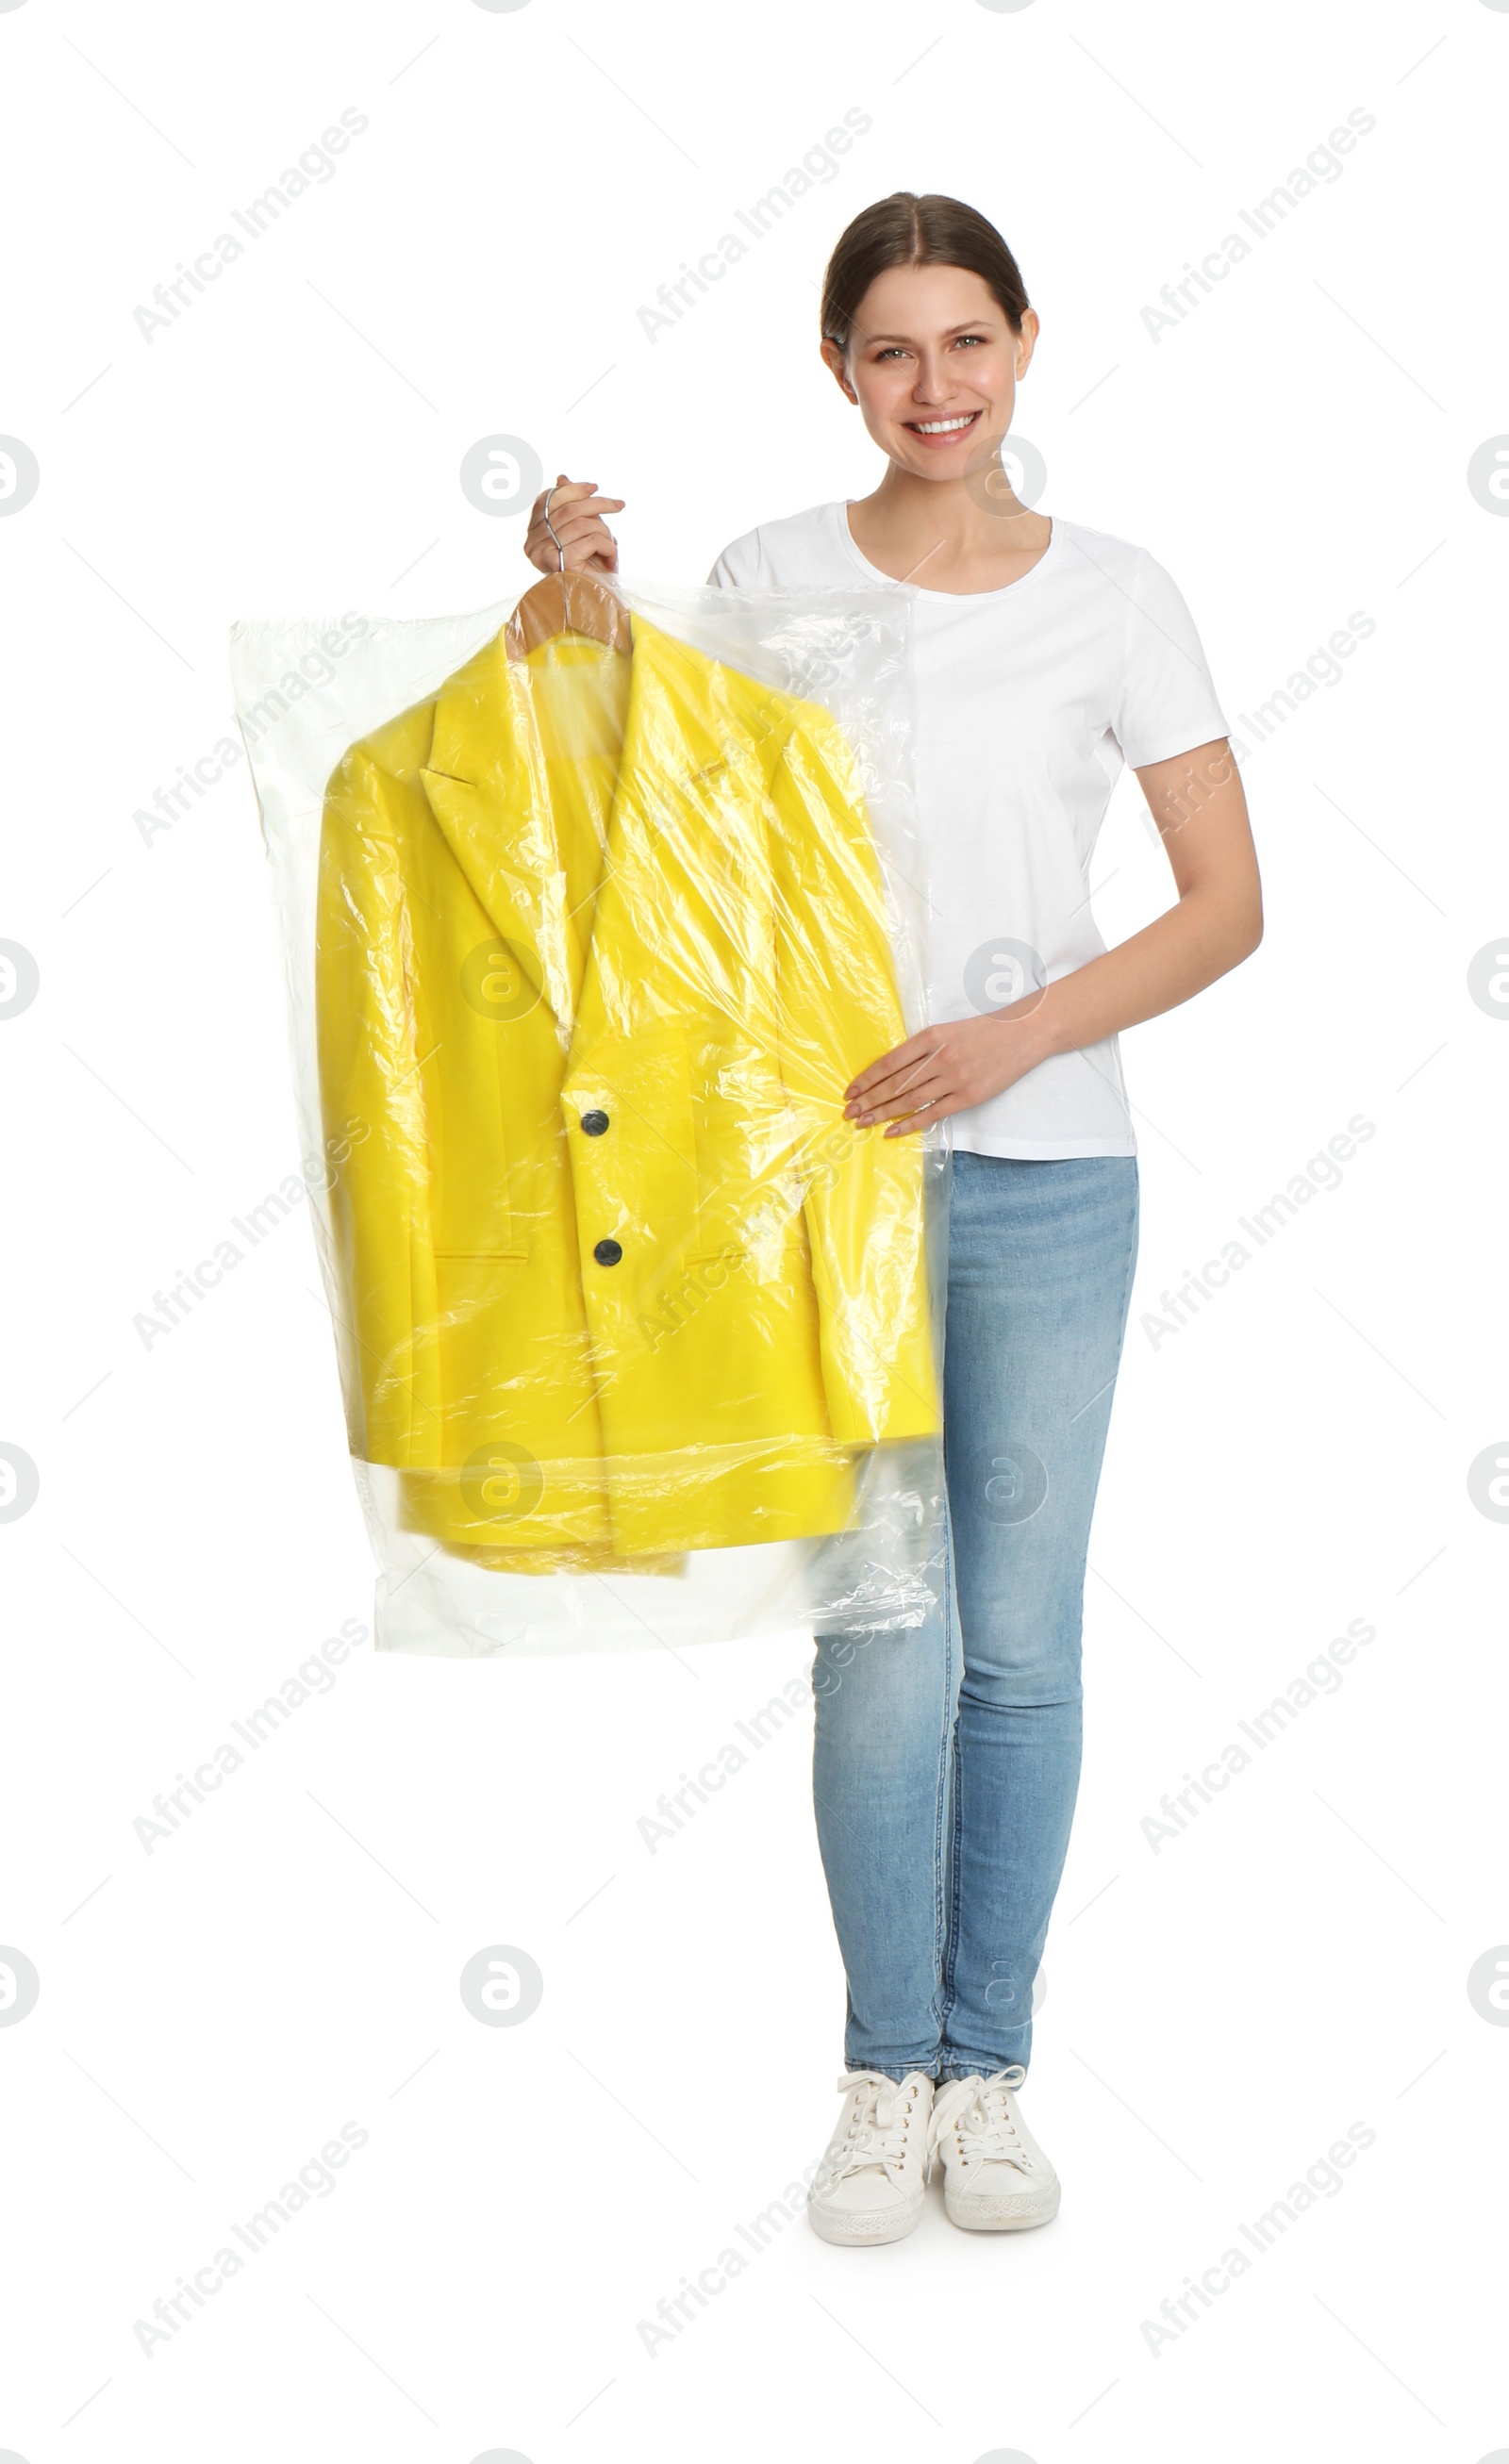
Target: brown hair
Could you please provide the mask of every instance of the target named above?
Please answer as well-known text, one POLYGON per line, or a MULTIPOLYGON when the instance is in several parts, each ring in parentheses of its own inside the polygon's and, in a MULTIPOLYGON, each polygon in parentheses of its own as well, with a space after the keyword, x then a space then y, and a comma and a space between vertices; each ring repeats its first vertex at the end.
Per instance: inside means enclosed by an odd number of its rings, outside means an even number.
POLYGON ((1019 334, 1029 299, 1016 260, 996 228, 972 207, 948 196, 898 191, 864 209, 842 232, 830 257, 823 286, 821 308, 822 335, 847 352, 852 339, 854 317, 872 281, 893 267, 940 264, 956 266, 976 274, 992 293, 1013 331, 1019 334))

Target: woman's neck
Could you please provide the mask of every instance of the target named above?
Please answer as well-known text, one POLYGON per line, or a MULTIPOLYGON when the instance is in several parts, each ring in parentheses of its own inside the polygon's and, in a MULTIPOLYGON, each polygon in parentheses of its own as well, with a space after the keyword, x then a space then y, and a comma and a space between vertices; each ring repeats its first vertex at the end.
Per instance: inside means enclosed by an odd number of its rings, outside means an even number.
POLYGON ((1013 491, 998 462, 965 479, 934 482, 891 465, 871 495, 848 504, 850 534, 865 558, 890 578, 950 593, 970 595, 1007 586, 1032 567, 1047 550, 1052 535, 1052 519, 1024 507, 1013 491))

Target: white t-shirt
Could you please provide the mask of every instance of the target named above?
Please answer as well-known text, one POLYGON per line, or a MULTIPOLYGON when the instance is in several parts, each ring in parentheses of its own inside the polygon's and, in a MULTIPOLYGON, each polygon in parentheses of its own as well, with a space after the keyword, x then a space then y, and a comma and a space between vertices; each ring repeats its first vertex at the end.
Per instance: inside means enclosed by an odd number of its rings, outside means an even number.
MULTIPOLYGON (((1229 735, 1190 612, 1169 576, 1144 549, 1054 516, 1048 550, 1021 579, 996 591, 962 596, 897 583, 868 562, 853 540, 844 503, 832 502, 761 527, 724 549, 708 578, 718 585, 760 589, 905 588, 913 599, 916 729, 912 762, 919 819, 931 868, 923 971, 931 1022, 983 1015, 1073 971, 1105 951, 1091 912, 1088 876, 1097 838, 1121 762, 1137 768, 1229 735)), ((1052 1056, 1000 1095, 952 1116, 953 1146, 982 1154, 1037 1159, 1137 1153, 1115 1036, 1081 1050, 1052 1056)))

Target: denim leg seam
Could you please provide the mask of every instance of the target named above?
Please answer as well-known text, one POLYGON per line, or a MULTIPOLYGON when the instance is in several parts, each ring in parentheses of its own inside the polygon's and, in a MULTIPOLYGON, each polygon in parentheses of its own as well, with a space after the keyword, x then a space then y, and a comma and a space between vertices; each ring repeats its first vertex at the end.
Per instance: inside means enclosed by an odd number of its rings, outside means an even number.
POLYGON ((961 1926, 962 1889, 961 1879, 963 1825, 963 1808, 958 1768, 958 1723, 956 1715, 952 1723, 953 1746, 953 1835, 951 1867, 951 1884, 943 2002, 940 2029, 940 2046, 946 2045, 948 2026, 957 2004, 955 1983, 961 1926))
POLYGON ((1116 1353, 1117 1366, 1112 1377, 1119 1376, 1129 1312, 1129 1303, 1139 1246, 1140 1179, 1134 1156, 1134 1174, 1130 1210, 1130 1236, 1127 1243, 1127 1257, 1121 1309, 1121 1323, 1116 1353))
POLYGON ((941 2043, 943 2024, 943 2001, 946 1984, 945 1964, 947 1921, 944 1891, 945 1868, 946 1822, 949 1787, 949 1682, 952 1615, 951 1584, 945 1580, 943 1709, 938 1743, 938 1785, 935 1805, 934 1848, 935 1974, 939 1980, 934 2011, 941 2043))
POLYGON ((943 2028, 943 2000, 946 1985, 947 1915, 945 1898, 946 1820, 949 1781, 948 1726, 945 1690, 944 1715, 939 1738, 938 1785, 934 1835, 934 1906, 935 1916, 934 1969, 938 1982, 935 1993, 935 2015, 941 2039, 943 2028))
MULTIPOLYGON (((956 1623, 956 1602, 952 1557, 952 1532, 945 1503, 944 1626, 943 1705, 939 1744, 939 1782, 935 1826, 935 1963, 940 1984, 937 2013, 938 2041, 941 2050, 953 2006, 952 1982, 952 1945, 955 1928, 945 1884, 947 1862, 945 1852, 950 1799, 954 1792, 954 1672, 956 1623)), ((957 1891, 957 1857, 955 1853, 954 1887, 957 1891)))

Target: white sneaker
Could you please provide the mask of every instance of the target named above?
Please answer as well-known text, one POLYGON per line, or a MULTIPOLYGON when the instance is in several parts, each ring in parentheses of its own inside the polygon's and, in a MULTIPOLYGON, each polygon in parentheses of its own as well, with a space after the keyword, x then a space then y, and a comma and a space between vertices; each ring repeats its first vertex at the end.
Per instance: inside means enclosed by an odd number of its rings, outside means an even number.
POLYGON ((1015 2064, 985 2079, 976 2075, 940 2086, 932 2102, 928 2129, 928 2163, 935 2151, 942 2151, 944 2172, 944 2206, 951 2222, 968 2230, 1019 2231, 1049 2222, 1058 2211, 1061 2189, 1054 2168, 1026 2127, 1013 2091, 1025 2081, 1025 2068, 1015 2064))
POLYGON ((898 2239, 911 2233, 922 2212, 929 2157, 928 2130, 935 2082, 916 2070, 898 2082, 871 2070, 844 2074, 836 2084, 848 2093, 835 2130, 809 2191, 808 2206, 812 2228, 826 2240, 840 2244, 878 2244, 898 2239))

